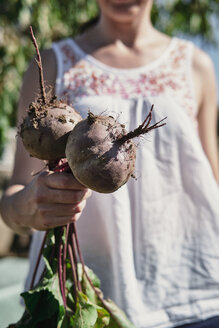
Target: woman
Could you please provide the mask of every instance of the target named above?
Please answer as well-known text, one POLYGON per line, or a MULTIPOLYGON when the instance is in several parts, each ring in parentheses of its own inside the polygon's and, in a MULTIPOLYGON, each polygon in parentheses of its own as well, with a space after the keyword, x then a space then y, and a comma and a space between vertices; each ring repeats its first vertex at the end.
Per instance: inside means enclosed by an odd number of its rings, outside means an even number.
MULTIPOLYGON (((100 21, 74 40, 68 39, 54 44, 52 48, 42 53, 45 78, 60 97, 65 96, 85 118, 88 109, 95 113, 107 113, 116 116, 130 130, 141 124, 153 103, 155 107, 153 120, 157 121, 168 115, 167 125, 153 132, 139 145, 136 167, 137 182, 133 179, 115 193, 105 195, 91 192, 66 173, 41 172, 32 179, 31 172, 37 172, 43 168, 43 163, 28 156, 19 139, 17 148, 14 171, 10 186, 3 196, 1 210, 3 218, 10 227, 20 234, 35 229, 30 255, 30 277, 33 270, 36 255, 44 230, 69 223, 81 217, 78 223, 80 241, 86 262, 101 278, 103 292, 124 309, 136 328, 177 327, 187 324, 191 327, 218 327, 219 301, 219 253, 218 249, 219 215, 218 205, 219 199, 218 186, 219 176, 216 131, 216 90, 213 66, 207 55, 190 43, 176 38, 172 39, 156 30, 151 23, 150 17, 152 0, 98 0, 100 11, 100 21)), ((36 63, 32 63, 24 77, 18 111, 20 120, 39 89, 36 63)))

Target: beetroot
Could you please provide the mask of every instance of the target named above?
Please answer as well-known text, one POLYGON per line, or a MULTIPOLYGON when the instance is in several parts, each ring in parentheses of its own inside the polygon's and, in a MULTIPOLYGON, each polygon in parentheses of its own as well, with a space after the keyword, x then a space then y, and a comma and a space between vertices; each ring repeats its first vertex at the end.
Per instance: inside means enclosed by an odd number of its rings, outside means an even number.
POLYGON ((118 138, 126 133, 123 125, 119 124, 110 116, 95 116, 91 113, 88 113, 88 118, 78 123, 70 134, 66 146, 66 157, 73 173, 77 180, 84 185, 94 190, 104 193, 109 193, 116 190, 129 179, 134 170, 136 153, 136 145, 130 140, 124 143, 118 142, 118 138))
POLYGON ((130 139, 137 137, 165 124, 160 121, 149 127, 152 116, 153 105, 151 110, 143 123, 133 131, 127 133, 123 125, 119 123, 111 116, 96 116, 91 113, 89 113, 87 118, 77 123, 68 138, 66 149, 66 156, 69 165, 75 177, 80 183, 93 190, 103 193, 109 193, 113 192, 125 184, 134 173, 136 153, 136 144, 130 139))
POLYGON ((57 100, 53 98, 47 104, 39 103, 32 103, 29 108, 27 117, 24 120, 20 127, 20 135, 25 147, 31 156, 39 158, 39 159, 53 161, 65 157, 65 147, 69 133, 73 128, 77 122, 81 121, 81 116, 75 111, 73 107, 69 106, 63 102, 57 100))
POLYGON ((43 160, 54 161, 59 159, 65 157, 65 148, 68 136, 75 124, 81 120, 81 117, 72 106, 70 106, 63 101, 57 99, 55 96, 51 97, 45 91, 43 73, 41 59, 36 41, 31 27, 30 27, 32 39, 37 52, 37 62, 39 69, 41 96, 34 102, 30 104, 27 114, 20 127, 19 132, 25 147, 31 156, 36 157, 43 160))

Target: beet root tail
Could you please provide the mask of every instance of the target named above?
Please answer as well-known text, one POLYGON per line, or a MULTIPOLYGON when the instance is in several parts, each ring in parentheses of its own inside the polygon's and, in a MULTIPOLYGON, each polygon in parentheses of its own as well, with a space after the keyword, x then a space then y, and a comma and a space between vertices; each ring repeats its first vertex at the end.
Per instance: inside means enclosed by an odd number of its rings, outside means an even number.
POLYGON ((150 125, 152 118, 152 114, 154 106, 153 104, 147 116, 141 125, 138 126, 135 130, 131 131, 125 135, 117 139, 118 142, 123 143, 129 140, 147 133, 152 130, 163 126, 167 123, 163 121, 168 117, 165 117, 161 120, 152 125, 150 125), (162 123, 163 122, 165 123, 162 123))

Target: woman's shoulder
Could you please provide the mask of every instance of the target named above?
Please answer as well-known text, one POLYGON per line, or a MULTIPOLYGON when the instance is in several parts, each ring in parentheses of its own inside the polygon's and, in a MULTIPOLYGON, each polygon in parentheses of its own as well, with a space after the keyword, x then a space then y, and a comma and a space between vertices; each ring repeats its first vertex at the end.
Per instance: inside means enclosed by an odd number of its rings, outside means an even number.
POLYGON ((173 40, 174 38, 177 44, 178 42, 178 47, 180 46, 190 48, 192 51, 192 60, 194 68, 200 71, 205 71, 211 69, 213 65, 212 61, 209 55, 203 50, 197 46, 196 47, 195 43, 190 40, 185 39, 178 37, 174 37, 173 40))
POLYGON ((214 70, 212 59, 210 57, 207 53, 198 47, 196 46, 194 46, 193 64, 193 68, 201 75, 205 76, 205 74, 208 74, 214 70))
POLYGON ((210 56, 203 50, 196 46, 194 46, 193 58, 192 63, 193 75, 194 77, 199 107, 200 109, 203 103, 207 99, 208 103, 210 101, 209 96, 212 95, 210 98, 215 98, 216 90, 216 81, 215 70, 213 62, 210 56))
POLYGON ((194 73, 199 75, 199 77, 203 77, 203 79, 207 73, 207 75, 215 73, 214 72, 214 66, 211 57, 203 50, 197 46, 196 47, 195 43, 190 40, 187 40, 182 38, 174 37, 174 38, 176 42, 176 47, 180 53, 181 51, 182 53, 182 49, 187 49, 191 63, 194 73))

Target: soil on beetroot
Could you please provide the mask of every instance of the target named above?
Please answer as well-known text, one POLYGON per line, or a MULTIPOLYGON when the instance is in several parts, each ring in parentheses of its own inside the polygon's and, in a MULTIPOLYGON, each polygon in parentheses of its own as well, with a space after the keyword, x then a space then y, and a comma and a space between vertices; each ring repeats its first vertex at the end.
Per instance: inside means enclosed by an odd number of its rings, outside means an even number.
POLYGON ((53 97, 44 104, 40 99, 38 102, 31 103, 27 115, 20 126, 19 133, 25 147, 31 156, 44 160, 56 160, 65 157, 65 147, 69 134, 74 127, 81 119, 80 115, 73 107, 68 105, 64 102, 53 97))
POLYGON ((37 56, 36 62, 38 66, 39 72, 40 94, 36 100, 30 104, 27 110, 27 115, 20 126, 18 133, 20 134, 25 147, 31 156, 44 160, 52 161, 65 157, 65 148, 68 136, 71 130, 74 128, 75 124, 81 120, 80 114, 71 106, 66 103, 62 100, 58 100, 56 96, 50 96, 50 92, 46 92, 45 87, 41 57, 37 43, 31 27, 30 26, 30 31, 33 43, 36 50, 37 56))

